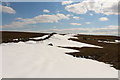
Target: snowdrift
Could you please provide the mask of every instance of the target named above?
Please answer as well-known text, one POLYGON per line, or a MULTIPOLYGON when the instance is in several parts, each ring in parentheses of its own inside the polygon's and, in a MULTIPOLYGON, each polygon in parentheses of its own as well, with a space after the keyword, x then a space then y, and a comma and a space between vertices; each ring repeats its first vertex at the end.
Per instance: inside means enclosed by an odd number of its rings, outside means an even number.
MULTIPOLYGON (((58 47, 58 46, 69 47, 97 47, 101 48, 103 47, 77 42, 69 40, 67 39, 70 38, 74 38, 72 34, 66 35, 64 35, 54 34, 52 37, 46 40, 42 41, 31 41, 15 43, 6 43, 0 44, 0 47, 2 47, 3 59, 3 78, 117 78, 118 76, 118 70, 117 70, 109 65, 110 64, 107 64, 93 60, 82 58, 76 58, 66 54, 64 53, 69 52, 77 52, 77 50, 75 50, 63 48, 58 47), (53 46, 47 45, 51 43, 53 44, 53 46)), ((33 38, 36 39, 40 39, 40 37, 38 38, 33 38)))

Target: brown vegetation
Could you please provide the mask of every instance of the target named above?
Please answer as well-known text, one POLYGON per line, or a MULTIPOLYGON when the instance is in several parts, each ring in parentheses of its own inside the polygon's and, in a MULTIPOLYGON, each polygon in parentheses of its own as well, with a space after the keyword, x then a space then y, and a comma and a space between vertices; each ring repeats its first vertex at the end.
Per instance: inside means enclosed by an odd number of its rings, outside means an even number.
MULTIPOLYGON (((1 40, 2 38, 1 43, 16 42, 23 41, 24 42, 30 40, 29 38, 40 37, 41 37, 48 34, 49 33, 39 33, 25 32, 15 32, 11 31, 13 32, 9 31, 2 31, 0 32, 1 34, 1 38, 0 38, 1 40), (18 39, 19 40, 14 40, 14 39, 18 39)), ((31 40, 32 40, 32 39, 31 38, 31 40)), ((34 40, 34 39, 33 38, 33 40, 34 40)))
MULTIPOLYGON (((119 53, 120 47, 120 43, 109 43, 110 42, 115 42, 115 40, 120 40, 120 37, 116 36, 103 36, 87 35, 81 35, 79 34, 74 36, 78 38, 79 39, 72 38, 68 39, 71 40, 84 43, 90 44, 103 47, 104 48, 90 47, 81 47, 83 48, 75 47, 64 47, 60 46, 63 48, 67 48, 72 49, 79 50, 79 52, 67 53, 65 54, 68 54, 78 58, 80 57, 85 58, 91 59, 107 63, 113 65, 113 67, 120 70, 120 61, 119 56, 120 58, 120 51, 119 53), (108 43, 107 43, 103 41, 107 41, 108 43), (98 42, 101 41, 103 42, 98 42)), ((23 32, 15 32, 5 31, 1 31, 0 34, 1 34, 0 39, 1 42, 0 43, 16 42, 23 41, 33 40, 36 41, 41 41, 39 40, 29 39, 32 38, 37 37, 41 37, 48 34, 48 33, 39 33, 23 32), (15 40, 12 39, 19 39, 15 41, 15 40)), ((54 34, 56 33, 53 33, 49 34, 49 36, 44 39, 41 40, 44 40, 49 38, 54 34)), ((62 34, 60 35, 64 35, 66 34, 62 34)))
POLYGON ((120 40, 120 37, 116 36, 97 36, 93 35, 95 36, 91 35, 76 35, 75 37, 79 38, 77 39, 71 38, 68 40, 78 41, 76 42, 81 42, 85 43, 99 46, 103 47, 104 48, 90 47, 81 47, 83 48, 75 47, 64 47, 62 48, 66 48, 78 50, 81 52, 65 53, 71 55, 75 57, 80 57, 85 58, 92 59, 103 62, 110 64, 115 68, 118 69, 120 69, 120 61, 119 56, 120 58, 120 51, 119 53, 120 47, 120 43, 105 43, 104 40, 105 41, 112 42, 116 40, 120 40), (100 40, 104 42, 97 42, 100 40))

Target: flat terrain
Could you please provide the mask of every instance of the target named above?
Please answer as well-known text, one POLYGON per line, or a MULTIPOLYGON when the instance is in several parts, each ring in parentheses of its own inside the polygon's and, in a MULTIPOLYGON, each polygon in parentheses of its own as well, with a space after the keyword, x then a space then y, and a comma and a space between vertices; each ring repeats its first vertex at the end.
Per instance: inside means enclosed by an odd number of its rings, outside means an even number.
MULTIPOLYGON (((79 52, 73 52, 65 53, 71 55, 78 58, 80 57, 85 58, 92 59, 102 62, 110 64, 112 64, 110 65, 117 69, 120 69, 120 60, 117 58, 120 57, 120 51, 119 53, 120 47, 120 43, 116 42, 116 40, 120 40, 120 37, 114 36, 107 36, 91 35, 82 35, 78 34, 78 35, 73 36, 78 38, 69 38, 69 40, 85 43, 94 45, 99 46, 104 48, 90 47, 67 47, 59 46, 59 47, 72 49, 77 50, 79 50, 79 52)), ((2 31, 4 32, 0 32, 2 33, 2 37, 0 39, 2 40, 1 43, 16 42, 23 41, 23 42, 31 40, 28 38, 41 37, 48 34, 49 33, 38 33, 22 32, 14 32, 2 31), (18 40, 13 40, 16 39, 18 40)), ((53 35, 53 34, 51 35, 47 38, 51 38, 49 37, 53 35)))
MULTIPOLYGON (((2 68, 3 73, 3 77, 10 78, 19 78, 17 77, 26 78, 69 78, 67 77, 72 78, 118 78, 118 70, 113 67, 109 64, 102 62, 90 59, 82 58, 77 58, 70 55, 64 53, 80 52, 77 50, 62 48, 61 48, 57 46, 68 47, 79 47, 77 48, 88 47, 99 48, 101 47, 97 46, 80 42, 69 40, 67 39, 72 38, 76 39, 76 37, 72 37, 76 34, 65 34, 67 35, 54 34, 53 36, 51 32, 52 37, 48 37, 51 34, 43 36, 42 37, 30 38, 36 40, 43 39, 45 40, 43 41, 31 41, 31 40, 24 42, 21 41, 17 43, 11 42, 13 43, 6 43, 0 44, 0 48, 2 48, 3 55, 3 70, 2 68), (45 39, 46 37, 49 39, 45 39)), ((94 53, 93 55, 95 55, 94 53)), ((97 55, 97 52, 96 53, 97 55)))
POLYGON ((81 57, 85 58, 92 59, 103 62, 110 64, 117 69, 120 69, 120 59, 119 61, 120 54, 120 50, 119 52, 120 48, 120 43, 114 41, 119 40, 120 40, 120 37, 114 36, 103 36, 87 35, 81 35, 79 34, 74 36, 78 38, 78 39, 71 38, 68 40, 78 41, 76 42, 81 42, 89 44, 93 44, 94 45, 104 47, 102 48, 85 47, 81 47, 83 48, 75 47, 65 47, 68 48, 78 50, 81 52, 65 53, 71 55, 75 57, 81 57))
POLYGON ((24 42, 29 40, 29 38, 40 37, 41 37, 48 34, 49 33, 39 33, 25 32, 15 32, 7 31, 3 31, 1 32, 0 30, 0 34, 3 36, 0 36, 0 40, 1 38, 2 40, 1 39, 0 42, 4 43, 13 42, 25 41, 24 42), (14 40, 14 39, 18 39, 19 40, 14 40))

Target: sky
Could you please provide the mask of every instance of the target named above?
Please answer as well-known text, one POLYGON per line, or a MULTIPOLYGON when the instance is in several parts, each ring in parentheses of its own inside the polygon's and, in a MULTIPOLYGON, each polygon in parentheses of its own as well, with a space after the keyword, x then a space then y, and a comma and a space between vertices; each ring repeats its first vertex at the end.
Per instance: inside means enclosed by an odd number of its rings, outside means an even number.
POLYGON ((91 0, 83 0, 80 2, 67 1, 57 2, 2 2, 2 4, 0 4, 0 13, 2 13, 2 24, 0 23, 1 26, 0 30, 7 31, 21 31, 40 32, 48 32, 67 33, 75 33, 88 34, 92 34, 97 35, 95 34, 102 35, 118 35, 118 17, 119 13, 118 10, 118 0, 116 0, 113 2, 109 2, 109 0, 95 0, 97 1, 91 0))

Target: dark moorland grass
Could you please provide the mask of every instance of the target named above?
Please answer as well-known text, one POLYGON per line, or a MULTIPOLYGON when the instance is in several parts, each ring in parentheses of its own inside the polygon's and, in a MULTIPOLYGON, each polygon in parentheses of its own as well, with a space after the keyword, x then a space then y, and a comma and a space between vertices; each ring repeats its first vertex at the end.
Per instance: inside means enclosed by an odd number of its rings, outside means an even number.
MULTIPOLYGON (((81 47, 83 48, 75 47, 65 47, 59 46, 59 47, 72 49, 77 50, 79 50, 79 52, 65 53, 71 55, 78 58, 80 57, 84 58, 91 59, 106 63, 110 64, 115 68, 120 70, 120 61, 119 56, 120 58, 120 51, 119 53, 120 47, 120 43, 113 43, 97 42, 100 41, 107 41, 114 42, 116 40, 120 40, 120 37, 116 36, 103 36, 97 35, 99 36, 95 35, 83 35, 79 34, 74 36, 78 38, 79 39, 72 38, 68 39, 71 40, 84 43, 90 44, 103 47, 104 48, 88 47, 81 47)), ((0 43, 4 43, 15 42, 23 41, 23 42, 31 40, 28 38, 41 37, 45 35, 47 35, 49 34, 48 33, 39 33, 23 32, 16 32, 4 31, 0 31, 0 43), (12 39, 14 39, 19 39, 16 41, 12 39)), ((50 38, 53 34, 56 34, 54 33, 50 33, 49 36, 44 39, 43 40, 50 38)), ((66 34, 60 34, 64 36, 66 34)), ((42 40, 37 40, 37 41, 41 41, 42 40)))
POLYGON ((0 35, 1 33, 0 39, 1 43, 15 42, 23 41, 24 42, 29 40, 29 38, 40 37, 41 37, 48 34, 49 33, 39 33, 25 32, 20 32, 6 31, 0 31, 0 35), (17 40, 12 40, 14 39, 19 39, 17 40))
POLYGON ((80 57, 90 59, 96 60, 102 62, 104 62, 110 64, 115 68, 120 70, 120 61, 119 56, 120 58, 120 51, 119 53, 120 47, 120 43, 112 43, 98 42, 99 40, 104 41, 108 41, 112 42, 116 40, 120 40, 120 37, 116 36, 103 36, 87 35, 76 35, 74 36, 78 38, 79 39, 71 38, 68 40, 78 41, 76 42, 81 42, 94 45, 103 47, 104 48, 90 47, 81 47, 83 48, 75 47, 61 47, 63 48, 67 48, 77 50, 79 50, 79 52, 65 53, 71 55, 75 57, 79 57, 78 58, 80 57))

